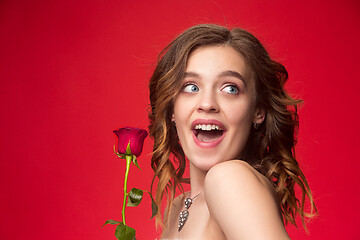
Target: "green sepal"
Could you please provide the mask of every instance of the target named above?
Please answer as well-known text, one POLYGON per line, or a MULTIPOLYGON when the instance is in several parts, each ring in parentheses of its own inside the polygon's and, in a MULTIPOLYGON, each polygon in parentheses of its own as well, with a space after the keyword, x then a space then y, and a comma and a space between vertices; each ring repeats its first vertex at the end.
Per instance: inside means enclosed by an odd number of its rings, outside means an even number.
POLYGON ((138 164, 137 157, 134 155, 132 155, 132 161, 137 168, 141 170, 141 169, 138 164))
POLYGON ((125 154, 128 155, 132 155, 130 145, 130 139, 129 142, 127 146, 125 154))
POLYGON ((152 204, 151 205, 152 211, 152 215, 150 219, 151 219, 156 215, 158 211, 158 207, 155 202, 152 196, 152 195, 149 191, 143 190, 148 193, 151 199, 152 204))
POLYGON ((102 226, 102 227, 108 224, 111 224, 116 225, 121 223, 123 223, 118 221, 112 220, 107 220, 102 226))
POLYGON ((128 226, 123 224, 124 223, 120 223, 116 228, 115 233, 115 237, 119 240, 132 240, 136 239, 135 236, 135 229, 132 228, 128 226))
POLYGON ((143 197, 143 190, 135 188, 132 188, 130 192, 129 193, 128 198, 128 202, 127 206, 134 207, 139 205, 143 197))
POLYGON ((116 151, 115 145, 113 146, 114 152, 118 157, 122 159, 126 159, 126 155, 125 154, 121 154, 116 151))
POLYGON ((117 153, 117 156, 122 159, 126 159, 126 155, 125 154, 121 154, 117 153))

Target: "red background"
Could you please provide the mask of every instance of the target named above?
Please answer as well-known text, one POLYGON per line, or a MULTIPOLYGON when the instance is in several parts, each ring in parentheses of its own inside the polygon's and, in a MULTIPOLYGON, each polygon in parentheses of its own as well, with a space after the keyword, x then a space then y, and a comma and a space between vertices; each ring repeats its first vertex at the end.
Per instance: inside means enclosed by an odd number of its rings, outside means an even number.
MULTIPOLYGON (((358 183, 359 112, 358 108, 360 39, 359 29, 360 4, 355 0, 331 1, 231 1, 227 0, 195 1, 102 1, 98 0, 48 1, 44 0, 20 1, 2 0, 0 4, 0 107, 1 111, 0 126, 0 238, 4 240, 29 239, 88 239, 115 239, 113 226, 100 227, 108 219, 120 219, 124 163, 115 157, 112 150, 115 138, 111 130, 124 126, 147 127, 148 83, 157 55, 170 40, 189 26, 200 23, 216 23, 242 27, 256 34, 265 44, 274 58, 280 60, 287 68, 290 74, 288 89, 305 101, 300 113, 300 129, 297 156, 312 188, 320 215, 309 224, 310 234, 287 227, 292 239, 357 239, 360 234, 358 217, 360 213, 358 203, 360 197, 358 183)), ((138 239, 156 239, 154 221, 150 219, 149 197, 139 207, 126 210, 128 224, 136 228, 138 239)), ((131 167, 129 186, 148 189, 152 174, 150 167, 151 139, 146 139, 143 155, 138 159, 143 171, 131 167)))

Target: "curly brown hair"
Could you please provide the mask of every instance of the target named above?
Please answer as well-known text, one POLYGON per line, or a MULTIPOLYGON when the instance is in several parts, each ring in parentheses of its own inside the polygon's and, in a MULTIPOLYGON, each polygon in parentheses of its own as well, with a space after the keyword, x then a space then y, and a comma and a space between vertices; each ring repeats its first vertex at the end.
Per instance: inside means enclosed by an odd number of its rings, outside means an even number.
MULTIPOLYGON (((209 24, 195 25, 188 29, 171 42, 160 54, 156 68, 149 82, 151 108, 149 112, 150 123, 149 128, 150 136, 154 137, 154 144, 151 165, 154 171, 154 177, 151 189, 158 178, 155 202, 161 206, 165 192, 167 197, 167 211, 165 219, 170 215, 173 200, 177 189, 183 190, 182 184, 190 181, 183 177, 186 163, 186 157, 179 143, 176 130, 171 121, 174 105, 174 100, 180 89, 188 58, 192 51, 202 46, 217 45, 229 45, 242 55, 254 74, 257 107, 265 109, 266 113, 265 121, 258 129, 252 128, 245 150, 244 159, 272 182, 278 194, 283 217, 286 223, 290 222, 296 226, 296 215, 299 214, 306 230, 305 217, 311 217, 317 212, 308 183, 295 157, 295 148, 297 131, 299 123, 297 107, 302 101, 291 97, 287 94, 283 87, 288 78, 288 73, 283 65, 271 59, 265 48, 256 37, 244 30, 237 28, 230 30, 221 26, 209 24), (311 209, 309 213, 305 212, 305 197, 309 198, 311 209), (295 184, 301 189, 301 198, 297 197, 295 193, 295 184)), ((161 211, 156 216, 157 224, 163 225, 161 211)))

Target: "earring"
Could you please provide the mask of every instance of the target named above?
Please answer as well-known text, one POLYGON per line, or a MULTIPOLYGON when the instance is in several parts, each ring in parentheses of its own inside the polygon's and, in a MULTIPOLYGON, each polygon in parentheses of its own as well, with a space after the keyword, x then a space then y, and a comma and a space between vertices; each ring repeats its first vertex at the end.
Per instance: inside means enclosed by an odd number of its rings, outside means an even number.
POLYGON ((254 124, 254 128, 257 129, 259 128, 261 123, 255 122, 256 123, 252 123, 254 124))

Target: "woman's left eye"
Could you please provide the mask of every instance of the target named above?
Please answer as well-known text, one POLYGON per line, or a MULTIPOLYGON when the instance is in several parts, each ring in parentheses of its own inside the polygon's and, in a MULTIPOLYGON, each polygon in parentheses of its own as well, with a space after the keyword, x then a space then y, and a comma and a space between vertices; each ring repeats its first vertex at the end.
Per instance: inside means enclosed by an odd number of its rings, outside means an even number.
POLYGON ((239 92, 239 88, 236 86, 232 85, 229 85, 225 86, 223 89, 222 87, 222 91, 223 91, 230 94, 238 94, 239 92))

